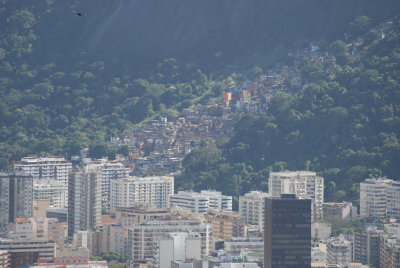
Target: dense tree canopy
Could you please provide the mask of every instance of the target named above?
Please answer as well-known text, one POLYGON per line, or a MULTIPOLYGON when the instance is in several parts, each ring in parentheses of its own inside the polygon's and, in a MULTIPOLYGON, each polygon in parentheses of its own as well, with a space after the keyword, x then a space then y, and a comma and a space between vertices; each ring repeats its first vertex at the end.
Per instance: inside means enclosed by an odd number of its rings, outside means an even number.
MULTIPOLYGON (((219 154, 210 155, 205 163, 203 149, 195 150, 185 158, 185 171, 178 179, 177 186, 183 188, 187 187, 200 188, 207 185, 230 194, 234 193, 223 183, 218 183, 220 177, 224 177, 224 183, 232 180, 233 184, 239 180, 235 193, 242 194, 251 189, 265 190, 267 176, 260 178, 260 174, 266 174, 270 171, 283 169, 316 171, 326 178, 327 198, 333 200, 339 198, 357 199, 358 183, 368 177, 386 176, 395 179, 399 179, 400 169, 400 145, 399 140, 400 122, 400 25, 396 17, 390 32, 383 38, 379 35, 376 39, 368 40, 357 49, 357 53, 351 56, 345 43, 339 40, 332 43, 326 47, 332 54, 342 56, 342 62, 315 64, 306 64, 302 67, 303 77, 307 79, 307 85, 296 94, 278 93, 273 98, 268 113, 258 116, 250 114, 246 116, 236 125, 234 137, 227 143, 212 149, 219 154), (224 170, 235 170, 232 174, 224 170), (208 162, 207 168, 203 167, 208 162)), ((370 38, 370 34, 365 35, 370 38)))

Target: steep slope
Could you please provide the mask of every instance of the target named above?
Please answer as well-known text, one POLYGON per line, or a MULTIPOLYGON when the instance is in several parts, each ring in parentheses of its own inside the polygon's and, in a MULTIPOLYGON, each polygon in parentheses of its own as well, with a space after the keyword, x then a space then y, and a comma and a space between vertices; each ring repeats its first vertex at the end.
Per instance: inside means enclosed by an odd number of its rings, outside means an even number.
POLYGON ((284 170, 313 170, 325 177, 327 200, 357 200, 359 183, 366 178, 385 176, 392 179, 399 179, 400 169, 400 90, 400 18, 397 19, 367 33, 362 44, 355 42, 348 45, 341 41, 334 41, 327 50, 336 57, 336 63, 305 63, 302 68, 303 77, 309 82, 304 89, 296 93, 278 93, 273 98, 267 114, 258 116, 250 114, 241 119, 236 126, 234 135, 229 142, 218 147, 209 144, 190 153, 183 162, 186 171, 175 180, 177 188, 193 188, 197 190, 209 187, 237 196, 251 190, 266 189, 266 179, 268 172, 284 170), (393 25, 389 32, 382 35, 380 31, 389 25, 393 25), (348 48, 353 47, 353 54, 348 48))
MULTIPOLYGON (((400 3, 394 0, 384 0, 379 2, 371 0, 338 1, 310 0, 306 1, 290 0, 184 0, 122 0, 118 1, 100 0, 76 0, 74 5, 68 6, 64 1, 55 1, 50 14, 42 19, 42 28, 49 31, 49 35, 43 35, 41 43, 56 37, 63 47, 72 51, 85 51, 92 55, 134 56, 139 55, 150 57, 184 56, 189 57, 199 53, 211 55, 220 52, 241 57, 269 51, 278 45, 283 46, 305 41, 310 38, 321 38, 332 39, 343 33, 349 22, 359 15, 366 15, 377 21, 399 10, 400 3), (69 11, 75 9, 88 13, 86 17, 72 18, 69 11), (51 24, 57 17, 58 23, 51 24)), ((54 46, 55 51, 59 48, 54 46)))

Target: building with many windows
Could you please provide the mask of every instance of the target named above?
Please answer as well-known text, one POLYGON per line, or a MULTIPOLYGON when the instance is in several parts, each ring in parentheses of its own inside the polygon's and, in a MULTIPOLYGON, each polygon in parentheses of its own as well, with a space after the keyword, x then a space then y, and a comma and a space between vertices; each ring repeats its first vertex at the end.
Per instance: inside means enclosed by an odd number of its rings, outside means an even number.
POLYGON ((173 194, 169 196, 169 206, 175 208, 180 208, 184 209, 189 210, 194 213, 206 213, 208 209, 219 209, 228 211, 232 211, 232 196, 224 196, 221 192, 215 191, 208 191, 202 190, 200 193, 194 192, 179 191, 177 194, 173 194))
POLYGON ((38 262, 39 259, 51 261, 55 257, 56 245, 55 243, 47 240, 41 240, 37 239, 33 240, 28 239, 18 240, 0 239, 0 251, 5 250, 8 252, 10 263, 10 268, 24 267, 28 267, 38 262))
POLYGON ((64 245, 64 241, 66 238, 66 227, 67 227, 65 222, 59 222, 56 218, 36 217, 30 218, 18 218, 12 223, 10 223, 10 231, 8 237, 12 239, 42 239, 54 241, 60 246, 64 245))
MULTIPOLYGON (((19 170, 24 172, 32 176, 34 181, 37 180, 56 180, 62 183, 66 187, 68 187, 68 175, 72 168, 72 162, 66 161, 64 157, 56 156, 52 156, 50 157, 26 157, 22 158, 20 162, 14 165, 14 170, 19 170)), ((65 204, 68 200, 67 194, 65 197, 65 204)))
POLYGON ((297 197, 311 199, 312 205, 312 218, 314 221, 322 218, 322 205, 324 201, 324 177, 317 176, 315 172, 303 171, 286 171, 284 172, 271 172, 269 179, 269 192, 272 197, 280 197, 281 194, 296 194, 297 197))
POLYGON ((311 199, 298 199, 295 194, 283 194, 280 198, 274 197, 267 197, 265 205, 264 249, 264 268, 270 268, 278 267, 309 268, 311 265, 311 199))
POLYGON ((239 212, 241 216, 245 219, 246 224, 254 225, 258 226, 259 229, 262 233, 264 228, 265 202, 265 198, 269 196, 269 194, 264 192, 256 191, 252 191, 242 196, 239 197, 239 212))
POLYGON ((327 263, 330 264, 335 264, 340 266, 341 267, 346 267, 352 260, 352 243, 342 237, 337 237, 339 238, 332 238, 327 241, 326 246, 326 253, 327 263))
POLYGON ((23 218, 32 216, 32 210, 33 196, 32 189, 33 181, 32 176, 19 172, 0 172, 0 237, 5 237, 8 233, 8 224, 15 221, 16 218, 23 218))
POLYGON ((44 200, 48 200, 51 207, 56 208, 64 208, 67 204, 65 203, 66 199, 65 197, 68 195, 68 187, 64 184, 59 181, 55 180, 37 180, 33 182, 33 200, 36 201, 44 200))
POLYGON ((80 169, 76 169, 71 172, 69 178, 69 185, 68 189, 69 193, 68 210, 68 235, 69 239, 72 239, 74 233, 98 228, 101 224, 102 202, 101 197, 102 169, 97 165, 90 165, 90 164, 80 169))
POLYGON ((352 204, 351 202, 347 202, 343 201, 344 202, 333 202, 323 203, 322 210, 323 208, 323 217, 326 218, 337 218, 341 219, 352 218, 357 217, 357 207, 352 204))
POLYGON ((220 239, 227 240, 231 239, 234 237, 243 237, 247 235, 247 231, 244 218, 240 216, 238 212, 218 210, 212 210, 210 209, 205 215, 206 222, 210 223, 212 227, 212 232, 213 236, 220 239))
POLYGON ((363 217, 376 218, 383 219, 388 217, 393 218, 400 220, 400 182, 389 179, 383 178, 369 178, 360 184, 360 216, 363 217))
POLYGON ((125 167, 125 165, 118 161, 110 161, 107 159, 98 159, 94 160, 84 160, 84 164, 93 166, 97 165, 101 168, 102 176, 102 185, 101 183, 102 191, 102 208, 108 211, 110 208, 110 200, 111 182, 115 180, 125 179, 129 177, 129 168, 125 167))
POLYGON ((210 249, 211 235, 211 228, 209 224, 204 223, 199 219, 190 219, 192 218, 171 216, 163 219, 155 220, 146 222, 132 226, 129 230, 127 245, 128 245, 128 257, 135 261, 152 260, 157 261, 158 246, 157 248, 156 246, 159 240, 166 237, 171 233, 193 233, 198 234, 201 239, 201 258, 207 256, 210 249))
POLYGON ((376 267, 387 268, 400 268, 400 237, 396 236, 386 235, 381 238, 380 249, 380 266, 376 266, 376 267))
POLYGON ((174 178, 167 176, 155 176, 153 177, 131 177, 124 179, 112 181, 111 186, 110 201, 110 206, 111 210, 115 210, 118 207, 129 207, 139 203, 152 205, 161 208, 168 207, 168 196, 174 193, 174 178))
POLYGON ((0 268, 9 268, 10 266, 10 264, 8 252, 7 250, 0 250, 0 268))
POLYGON ((353 249, 354 253, 353 258, 355 262, 357 262, 370 265, 374 267, 379 267, 380 259, 380 247, 381 239, 384 234, 384 230, 379 230, 375 227, 368 227, 364 228, 357 229, 354 233, 353 244, 353 249))

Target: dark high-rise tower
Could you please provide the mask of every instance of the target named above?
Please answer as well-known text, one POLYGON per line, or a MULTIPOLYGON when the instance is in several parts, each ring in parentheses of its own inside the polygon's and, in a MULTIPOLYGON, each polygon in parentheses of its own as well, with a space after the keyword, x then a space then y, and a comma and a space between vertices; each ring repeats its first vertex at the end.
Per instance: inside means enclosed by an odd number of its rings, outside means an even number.
POLYGON ((264 253, 264 268, 307 268, 311 267, 311 199, 296 199, 295 194, 284 194, 279 198, 274 198, 266 197, 265 204, 264 253))

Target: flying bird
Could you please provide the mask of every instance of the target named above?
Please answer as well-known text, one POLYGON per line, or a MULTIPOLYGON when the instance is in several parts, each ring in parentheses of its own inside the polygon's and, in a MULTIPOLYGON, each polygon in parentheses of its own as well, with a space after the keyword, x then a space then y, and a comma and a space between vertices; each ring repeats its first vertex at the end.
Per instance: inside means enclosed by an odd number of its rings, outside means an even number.
POLYGON ((86 13, 74 11, 72 12, 74 13, 78 16, 86 16, 86 13))

